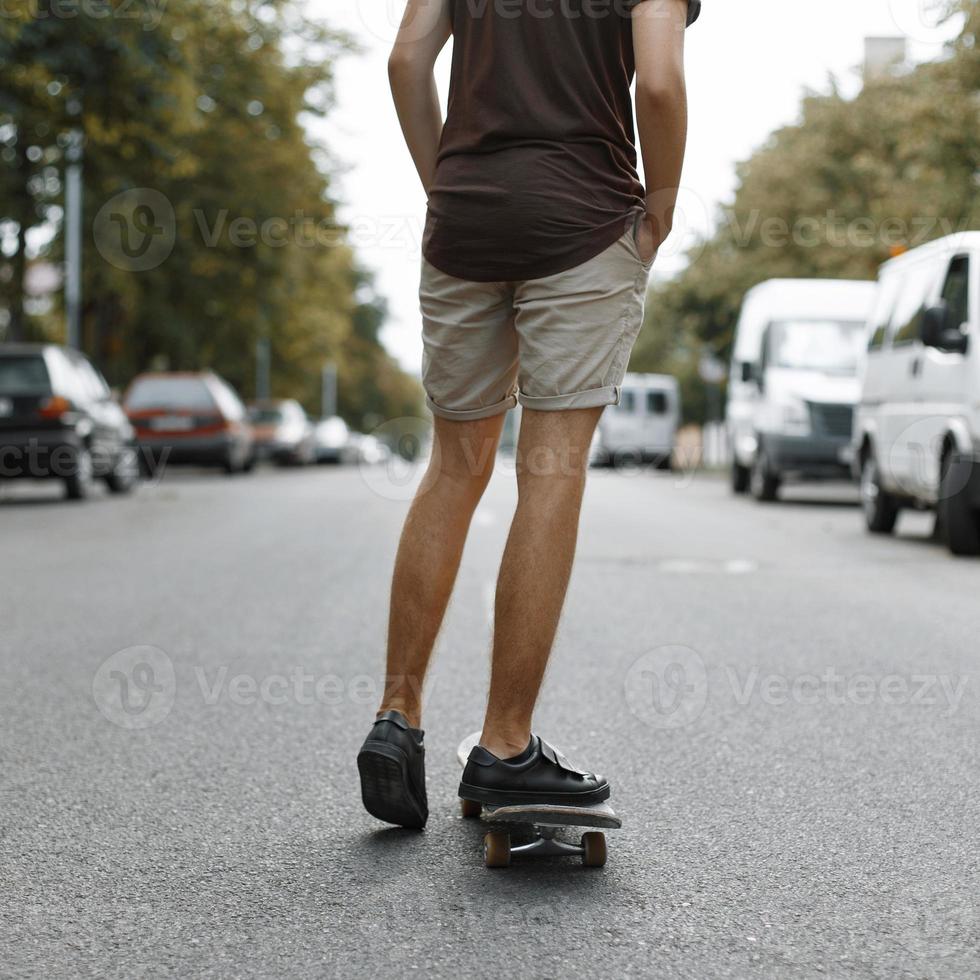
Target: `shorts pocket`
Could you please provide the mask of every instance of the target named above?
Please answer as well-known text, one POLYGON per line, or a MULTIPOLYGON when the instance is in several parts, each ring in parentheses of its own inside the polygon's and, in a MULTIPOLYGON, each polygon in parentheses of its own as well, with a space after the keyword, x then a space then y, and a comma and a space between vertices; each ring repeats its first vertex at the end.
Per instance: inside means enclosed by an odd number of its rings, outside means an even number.
POLYGON ((649 261, 644 260, 641 255, 638 240, 638 234, 641 222, 645 214, 639 211, 634 219, 630 230, 628 236, 632 250, 637 260, 646 271, 650 271, 657 257, 656 251, 649 261))

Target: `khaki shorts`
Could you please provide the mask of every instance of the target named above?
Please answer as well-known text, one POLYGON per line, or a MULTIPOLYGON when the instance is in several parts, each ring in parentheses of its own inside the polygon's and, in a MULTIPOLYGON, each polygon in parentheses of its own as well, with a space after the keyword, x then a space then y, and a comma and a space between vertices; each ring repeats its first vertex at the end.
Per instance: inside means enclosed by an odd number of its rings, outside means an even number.
POLYGON ((420 295, 423 324, 423 382, 429 407, 436 416, 459 421, 479 419, 502 413, 519 403, 533 410, 565 410, 617 404, 629 357, 642 323, 650 263, 643 263, 636 242, 633 218, 623 236, 607 249, 575 268, 543 278, 517 282, 478 282, 454 278, 423 260, 420 295))

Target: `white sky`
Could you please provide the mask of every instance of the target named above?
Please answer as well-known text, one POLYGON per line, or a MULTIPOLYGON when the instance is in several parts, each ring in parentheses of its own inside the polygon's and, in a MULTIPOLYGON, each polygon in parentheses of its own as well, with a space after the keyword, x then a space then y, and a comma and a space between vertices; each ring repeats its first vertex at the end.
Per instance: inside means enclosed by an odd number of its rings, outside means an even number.
MULTIPOLYGON (((657 275, 675 274, 683 265, 681 254, 692 235, 709 231, 717 205, 730 199, 735 186, 734 164, 746 158, 778 126, 795 121, 804 88, 824 90, 832 73, 847 92, 856 92, 865 36, 906 36, 914 61, 935 57, 955 30, 937 25, 935 0, 822 0, 817 5, 781 0, 703 0, 702 16, 688 32, 686 43, 690 114, 690 135, 681 204, 685 215, 658 258, 657 275)), ((352 226, 352 240, 361 263, 375 272, 379 292, 388 299, 391 315, 382 335, 385 345, 407 370, 418 372, 421 358, 417 292, 425 198, 402 139, 388 89, 385 61, 406 0, 354 0, 339 6, 335 0, 309 0, 309 12, 334 27, 346 29, 361 41, 365 53, 345 59, 338 67, 338 109, 318 132, 348 168, 333 189, 343 204, 340 217, 352 226)), ((451 40, 436 69, 445 107, 451 40)))

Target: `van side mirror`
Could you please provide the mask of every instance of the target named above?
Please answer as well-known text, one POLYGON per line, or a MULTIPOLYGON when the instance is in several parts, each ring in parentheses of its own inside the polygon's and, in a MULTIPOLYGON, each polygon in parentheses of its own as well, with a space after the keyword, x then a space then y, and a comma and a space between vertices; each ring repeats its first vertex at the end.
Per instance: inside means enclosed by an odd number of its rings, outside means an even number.
POLYGON ((926 346, 947 352, 964 353, 968 350, 968 337, 959 329, 959 325, 952 324, 950 320, 951 312, 947 303, 941 302, 935 306, 927 308, 922 315, 919 334, 921 342, 926 346))
POLYGON ((752 362, 744 361, 740 363, 740 380, 746 383, 751 382, 755 376, 754 368, 752 362))

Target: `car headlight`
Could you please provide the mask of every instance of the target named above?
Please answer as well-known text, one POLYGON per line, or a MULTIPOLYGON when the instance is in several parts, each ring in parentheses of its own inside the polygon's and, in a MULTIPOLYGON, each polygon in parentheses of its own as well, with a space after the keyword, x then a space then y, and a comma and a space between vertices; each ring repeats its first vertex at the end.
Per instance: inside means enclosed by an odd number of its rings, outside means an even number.
POLYGON ((797 435, 807 435, 811 432, 810 413, 807 404, 802 399, 793 398, 783 401, 781 408, 783 430, 787 433, 797 435))

